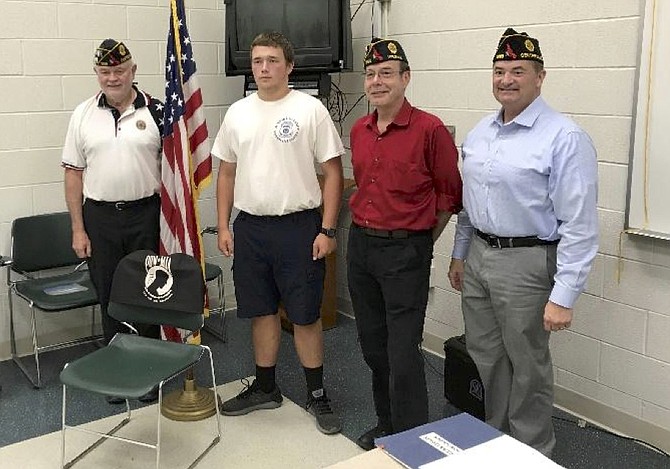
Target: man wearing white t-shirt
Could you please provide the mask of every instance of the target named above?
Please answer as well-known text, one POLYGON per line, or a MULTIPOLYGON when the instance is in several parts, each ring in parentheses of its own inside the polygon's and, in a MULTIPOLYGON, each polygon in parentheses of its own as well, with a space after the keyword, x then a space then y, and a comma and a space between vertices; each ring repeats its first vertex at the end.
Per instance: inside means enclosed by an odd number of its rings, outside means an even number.
POLYGON ((316 417, 317 429, 327 434, 340 432, 340 422, 323 387, 323 338, 320 310, 325 272, 325 257, 336 249, 335 230, 343 187, 341 158, 344 148, 326 108, 316 98, 288 88, 288 78, 293 68, 294 51, 287 38, 277 32, 256 36, 251 46, 252 71, 259 91, 233 104, 228 111, 214 143, 212 154, 221 160, 217 183, 218 247, 227 257, 236 254, 233 269, 238 317, 252 319, 252 335, 256 367, 256 379, 237 396, 225 402, 220 411, 225 415, 242 415, 255 410, 278 408, 283 399, 275 380, 275 370, 281 333, 278 306, 281 301, 294 327, 294 339, 296 350, 305 372, 308 392, 306 409, 316 417), (319 162, 324 178, 323 193, 320 188, 314 165, 319 162), (229 225, 233 204, 240 212, 233 223, 234 241, 229 225), (318 210, 323 200, 323 214, 318 210))

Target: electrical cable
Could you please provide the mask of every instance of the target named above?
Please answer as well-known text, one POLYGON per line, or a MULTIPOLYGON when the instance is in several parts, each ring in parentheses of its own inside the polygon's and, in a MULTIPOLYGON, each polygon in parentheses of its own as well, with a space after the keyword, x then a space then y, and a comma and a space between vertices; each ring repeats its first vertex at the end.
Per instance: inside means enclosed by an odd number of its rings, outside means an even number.
POLYGON ((362 0, 360 4, 359 4, 357 8, 351 17, 352 22, 354 18, 361 8, 366 2, 366 0, 362 0))
POLYGON ((654 445, 638 438, 630 437, 593 425, 584 420, 576 421, 570 419, 554 416, 551 417, 557 421, 571 423, 583 429, 589 429, 601 433, 607 434, 626 440, 638 443, 648 447, 653 450, 667 457, 670 457, 669 453, 654 445))

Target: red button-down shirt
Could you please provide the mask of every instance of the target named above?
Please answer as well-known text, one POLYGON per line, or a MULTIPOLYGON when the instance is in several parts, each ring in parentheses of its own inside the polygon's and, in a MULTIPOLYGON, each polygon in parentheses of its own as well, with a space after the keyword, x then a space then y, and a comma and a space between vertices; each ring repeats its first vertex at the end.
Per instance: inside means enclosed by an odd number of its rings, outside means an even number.
POLYGON ((458 167, 458 153, 451 135, 439 118, 412 106, 406 99, 399 113, 382 134, 377 129, 377 111, 360 119, 354 124, 350 135, 353 169, 357 190, 351 197, 349 203, 354 223, 366 227, 390 230, 400 229, 413 230, 430 229, 436 225, 438 211, 459 212, 462 207, 462 183, 458 167))

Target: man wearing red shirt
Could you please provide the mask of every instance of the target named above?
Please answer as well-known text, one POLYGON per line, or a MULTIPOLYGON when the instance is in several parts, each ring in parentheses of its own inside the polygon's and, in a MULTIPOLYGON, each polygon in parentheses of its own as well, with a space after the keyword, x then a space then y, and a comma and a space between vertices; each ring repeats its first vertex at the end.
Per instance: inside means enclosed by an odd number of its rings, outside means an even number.
POLYGON ((372 390, 378 421, 376 426, 362 435, 356 442, 364 449, 373 449, 375 438, 415 427, 428 422, 428 401, 422 354, 420 350, 428 295, 433 244, 445 227, 451 215, 461 210, 462 184, 457 165, 458 154, 452 137, 438 117, 412 107, 404 96, 411 77, 408 61, 398 41, 373 39, 364 58, 366 96, 375 109, 373 113, 358 120, 353 127, 350 135, 353 169, 357 190, 350 199, 352 222, 348 243, 348 283, 364 359, 372 371, 372 390))

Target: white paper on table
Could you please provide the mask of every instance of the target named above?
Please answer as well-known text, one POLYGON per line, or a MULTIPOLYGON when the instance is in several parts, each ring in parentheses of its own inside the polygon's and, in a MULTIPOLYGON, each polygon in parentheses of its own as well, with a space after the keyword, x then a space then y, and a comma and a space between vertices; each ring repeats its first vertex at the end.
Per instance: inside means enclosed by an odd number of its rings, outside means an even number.
POLYGON ((435 432, 431 432, 420 436, 421 440, 428 444, 447 456, 462 452, 462 450, 435 432))
POLYGON ((418 469, 468 469, 489 467, 499 469, 558 469, 562 467, 532 448, 507 435, 504 435, 450 456, 445 457, 423 465, 418 469))

